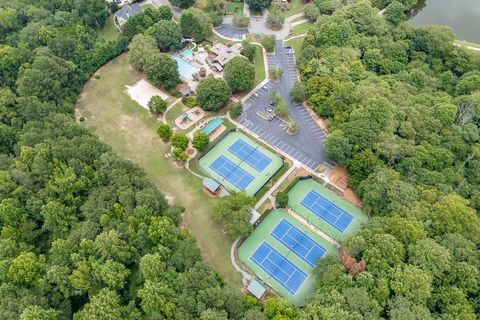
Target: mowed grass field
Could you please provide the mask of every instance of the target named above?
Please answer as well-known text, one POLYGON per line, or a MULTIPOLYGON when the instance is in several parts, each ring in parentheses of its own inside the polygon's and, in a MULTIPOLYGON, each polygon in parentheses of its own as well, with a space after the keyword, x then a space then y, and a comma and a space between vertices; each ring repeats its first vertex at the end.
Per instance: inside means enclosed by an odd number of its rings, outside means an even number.
POLYGON ((141 75, 129 67, 127 54, 123 54, 97 71, 101 78, 97 80, 92 79, 87 82, 77 104, 78 112, 87 119, 83 124, 99 137, 103 142, 111 146, 114 151, 121 156, 137 164, 143 168, 153 183, 165 194, 168 199, 185 207, 185 212, 182 226, 187 228, 196 238, 205 260, 220 273, 227 282, 237 287, 241 287, 241 278, 230 262, 230 248, 233 241, 224 234, 220 226, 213 221, 211 213, 215 200, 210 199, 203 193, 201 180, 191 174, 187 170, 176 168, 172 160, 164 156, 170 149, 169 145, 163 144, 154 131, 159 124, 152 119, 146 111, 129 98, 125 92, 125 85, 131 85, 140 79, 141 75))

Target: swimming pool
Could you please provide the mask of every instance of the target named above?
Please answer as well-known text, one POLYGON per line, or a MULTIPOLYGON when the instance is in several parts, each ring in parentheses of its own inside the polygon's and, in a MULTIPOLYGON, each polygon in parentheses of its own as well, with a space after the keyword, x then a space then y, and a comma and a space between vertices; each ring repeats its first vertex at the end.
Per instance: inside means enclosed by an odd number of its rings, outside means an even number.
POLYGON ((191 80, 193 75, 199 72, 199 69, 195 66, 187 62, 177 55, 176 55, 172 57, 176 60, 179 73, 181 78, 183 78, 186 80, 191 80))
POLYGON ((194 55, 193 51, 190 49, 184 49, 186 50, 182 51, 181 55, 182 55, 187 58, 192 59, 193 59, 194 55))

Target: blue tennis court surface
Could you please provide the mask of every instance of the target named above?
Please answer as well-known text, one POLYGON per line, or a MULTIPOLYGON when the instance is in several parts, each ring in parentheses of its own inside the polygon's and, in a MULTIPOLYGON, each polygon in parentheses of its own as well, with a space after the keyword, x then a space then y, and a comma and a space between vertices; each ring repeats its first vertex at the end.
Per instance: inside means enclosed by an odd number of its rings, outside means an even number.
POLYGON ((317 260, 323 257, 326 251, 327 250, 303 232, 286 220, 282 219, 280 221, 272 232, 271 235, 301 259, 307 263, 312 267, 315 267, 317 260))
POLYGON ((272 161, 271 159, 243 140, 238 138, 233 144, 232 143, 228 149, 229 153, 230 152, 246 163, 257 171, 262 172, 272 161))
POLYGON ((254 179, 254 177, 225 157, 221 155, 214 161, 210 164, 209 168, 213 170, 223 178, 239 189, 243 190, 249 186, 254 179))
POLYGON ((267 243, 264 240, 250 257, 250 260, 254 262, 259 267, 280 284, 291 294, 294 295, 301 286, 307 277, 307 274, 272 247, 267 243))
POLYGON ((313 190, 310 190, 302 200, 301 204, 312 212, 319 217, 325 221, 336 229, 343 233, 354 219, 351 215, 340 208, 333 203, 323 197, 319 194, 313 190))

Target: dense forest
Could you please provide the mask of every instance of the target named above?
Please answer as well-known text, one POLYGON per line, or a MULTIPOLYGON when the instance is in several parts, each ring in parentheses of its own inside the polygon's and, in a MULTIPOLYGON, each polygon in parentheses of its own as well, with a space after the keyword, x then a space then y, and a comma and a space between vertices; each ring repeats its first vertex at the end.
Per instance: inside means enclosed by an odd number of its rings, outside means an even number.
POLYGON ((283 299, 270 299, 264 307, 227 285, 202 259, 193 237, 179 226, 183 208, 168 205, 162 195, 139 168, 117 157, 108 147, 74 121, 74 103, 82 87, 95 70, 125 50, 132 38, 172 13, 148 9, 129 20, 120 39, 110 43, 98 38, 95 29, 103 25, 109 13, 105 0, 0 0, 0 319, 44 320, 151 319, 318 319, 475 320, 480 312, 479 282, 480 278, 480 218, 480 65, 477 57, 453 44, 454 34, 446 27, 410 28, 404 21, 404 12, 416 1, 314 1, 321 14, 307 36, 298 63, 307 92, 309 105, 320 115, 327 118, 330 134, 325 148, 331 159, 349 168, 351 185, 358 191, 372 220, 359 234, 343 243, 345 253, 356 259, 366 259, 366 270, 352 277, 337 260, 327 256, 317 267, 318 293, 301 309, 296 309, 283 299), (377 14, 385 7, 385 16, 377 14))
POLYGON ((436 26, 428 26, 415 29, 404 23, 404 10, 409 5, 394 1, 390 4, 365 1, 358 1, 338 9, 330 16, 320 16, 304 41, 299 66, 308 95, 308 104, 321 116, 328 118, 329 137, 326 144, 326 152, 331 159, 347 167, 350 174, 350 183, 359 194, 372 218, 364 230, 344 243, 343 250, 352 257, 367 260, 366 271, 353 277, 344 273, 344 267, 335 261, 323 260, 318 269, 320 280, 318 294, 307 306, 302 314, 307 319, 375 319, 381 316, 394 319, 476 319, 480 311, 479 282, 480 255, 478 249, 480 242, 480 130, 480 62, 471 52, 453 44, 455 38, 451 28, 436 26), (385 17, 379 14, 379 9, 386 6, 385 17))
MULTIPOLYGON (((21 1, 0 1, 0 261, 0 319, 44 320, 77 319, 207 319, 232 318, 259 319, 262 315, 255 302, 225 284, 215 271, 203 262, 194 238, 188 232, 177 227, 181 219, 182 207, 168 206, 163 196, 148 180, 139 168, 121 159, 73 120, 74 102, 84 83, 97 68, 125 50, 130 37, 122 37, 116 42, 106 42, 96 37, 95 28, 104 24, 108 15, 105 0, 54 1, 25 0, 21 1)), ((158 16, 158 12, 148 10, 143 16, 158 16)), ((136 26, 131 34, 142 32, 142 27, 136 26)))

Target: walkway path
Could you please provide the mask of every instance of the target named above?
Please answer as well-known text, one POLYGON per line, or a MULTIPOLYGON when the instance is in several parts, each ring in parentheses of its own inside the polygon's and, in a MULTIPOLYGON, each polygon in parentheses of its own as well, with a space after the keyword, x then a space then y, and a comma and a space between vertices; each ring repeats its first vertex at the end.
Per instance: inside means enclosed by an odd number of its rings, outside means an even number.
POLYGON ((231 262, 235 269, 240 273, 242 277, 242 281, 245 286, 252 280, 253 280, 253 276, 250 274, 244 271, 237 263, 236 257, 235 254, 238 244, 242 238, 240 235, 234 242, 231 247, 230 254, 231 262))
POLYGON ((161 121, 166 124, 167 123, 166 118, 167 113, 169 112, 171 108, 172 108, 177 104, 182 101, 182 98, 179 98, 173 102, 169 105, 165 111, 164 113, 163 111, 161 118, 160 116, 160 121, 161 121))
POLYGON ((290 16, 285 19, 286 20, 290 22, 291 22, 297 18, 305 16, 304 15, 303 11, 302 13, 300 13, 290 16))
POLYGON ((469 50, 478 51, 480 52, 480 48, 470 46, 458 43, 454 43, 455 46, 463 47, 469 49, 469 50))
POLYGON ((327 241, 336 247, 340 249, 341 245, 336 241, 325 233, 310 223, 305 219, 289 208, 286 208, 286 210, 289 214, 311 230, 319 235, 327 241))
POLYGON ((290 40, 292 40, 296 38, 299 38, 304 37, 308 34, 305 33, 304 34, 300 34, 300 35, 293 36, 284 40, 286 42, 290 40))
POLYGON ((292 27, 298 25, 305 23, 308 23, 309 21, 310 20, 304 19, 303 20, 292 22, 291 25, 292 27))
POLYGON ((254 209, 257 210, 263 203, 266 199, 270 199, 271 200, 275 198, 272 196, 272 192, 278 188, 284 181, 297 167, 294 165, 292 165, 276 182, 260 200, 256 204, 254 209))

